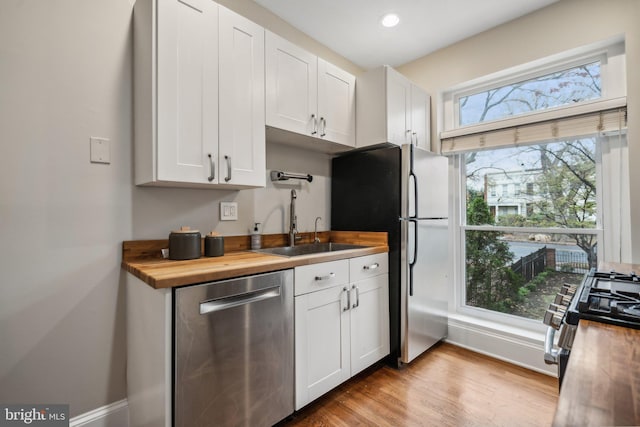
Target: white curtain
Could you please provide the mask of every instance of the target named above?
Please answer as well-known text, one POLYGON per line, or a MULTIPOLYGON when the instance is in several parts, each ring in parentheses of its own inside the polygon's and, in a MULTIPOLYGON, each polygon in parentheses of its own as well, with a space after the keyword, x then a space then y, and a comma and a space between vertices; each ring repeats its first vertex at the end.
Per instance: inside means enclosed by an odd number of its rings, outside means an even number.
POLYGON ((607 135, 626 131, 626 97, 604 101, 600 101, 546 111, 475 125, 462 127, 454 130, 442 132, 440 136, 441 142, 441 153, 445 155, 452 155, 472 151, 502 147, 537 143, 598 135, 607 135))

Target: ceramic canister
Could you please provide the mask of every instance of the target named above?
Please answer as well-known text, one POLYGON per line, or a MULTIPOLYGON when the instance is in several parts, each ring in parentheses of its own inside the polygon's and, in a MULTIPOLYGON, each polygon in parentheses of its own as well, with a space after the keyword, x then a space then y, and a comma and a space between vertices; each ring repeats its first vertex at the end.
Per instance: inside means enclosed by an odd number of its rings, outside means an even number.
POLYGON ((172 231, 169 236, 169 258, 173 260, 181 260, 196 259, 201 257, 201 233, 197 230, 192 230, 188 227, 181 227, 181 230, 172 231))
POLYGON ((210 257, 224 256, 224 237, 222 236, 216 235, 212 233, 206 236, 205 237, 205 247, 204 252, 205 256, 210 257))

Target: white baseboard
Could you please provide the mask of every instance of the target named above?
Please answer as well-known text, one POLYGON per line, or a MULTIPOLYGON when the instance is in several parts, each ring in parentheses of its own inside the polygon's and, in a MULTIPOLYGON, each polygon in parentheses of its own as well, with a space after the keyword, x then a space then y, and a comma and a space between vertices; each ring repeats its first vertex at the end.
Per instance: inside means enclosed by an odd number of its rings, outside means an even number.
POLYGON ((446 341, 458 346, 545 374, 552 376, 557 376, 557 365, 546 365, 543 358, 544 354, 544 338, 543 334, 530 333, 518 334, 488 323, 479 322, 475 319, 469 319, 461 316, 454 318, 450 317, 448 324, 448 336, 446 341))
POLYGON ((70 419, 70 427, 129 427, 129 420, 128 405, 127 398, 93 410, 77 416, 70 419))

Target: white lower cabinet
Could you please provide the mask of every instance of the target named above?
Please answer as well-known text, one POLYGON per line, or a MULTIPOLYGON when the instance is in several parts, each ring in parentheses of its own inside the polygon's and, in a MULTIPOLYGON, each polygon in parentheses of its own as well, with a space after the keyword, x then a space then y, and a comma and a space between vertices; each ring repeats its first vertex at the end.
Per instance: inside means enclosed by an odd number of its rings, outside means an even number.
POLYGON ((352 376, 370 366, 389 353, 390 345, 389 332, 388 273, 360 281, 352 284, 352 289, 356 294, 356 300, 350 311, 351 351, 351 372, 352 376))
POLYGON ((345 305, 347 301, 346 295, 347 283, 343 286, 336 286, 323 290, 295 297, 295 344, 296 352, 295 356, 296 364, 296 411, 307 404, 351 377, 349 352, 350 340, 350 317, 345 305))
POLYGON ((296 411, 307 404, 389 354, 388 253, 373 255, 295 268, 295 311, 296 411))

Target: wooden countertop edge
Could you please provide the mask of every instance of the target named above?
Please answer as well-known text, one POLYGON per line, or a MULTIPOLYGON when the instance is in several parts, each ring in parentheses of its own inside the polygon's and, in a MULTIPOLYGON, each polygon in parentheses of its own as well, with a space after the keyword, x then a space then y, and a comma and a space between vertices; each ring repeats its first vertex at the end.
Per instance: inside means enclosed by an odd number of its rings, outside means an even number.
POLYGON ((640 330, 586 320, 580 320, 559 397, 554 419, 553 426, 579 425, 584 426, 619 425, 640 425, 640 362, 636 356, 640 351, 640 330))
POLYGON ((253 252, 248 250, 231 252, 222 257, 197 259, 184 261, 156 260, 143 259, 123 261, 122 268, 133 275, 156 289, 176 287, 249 275, 263 273, 318 263, 388 252, 388 246, 377 245, 365 248, 293 257, 289 258, 275 255, 253 252))

